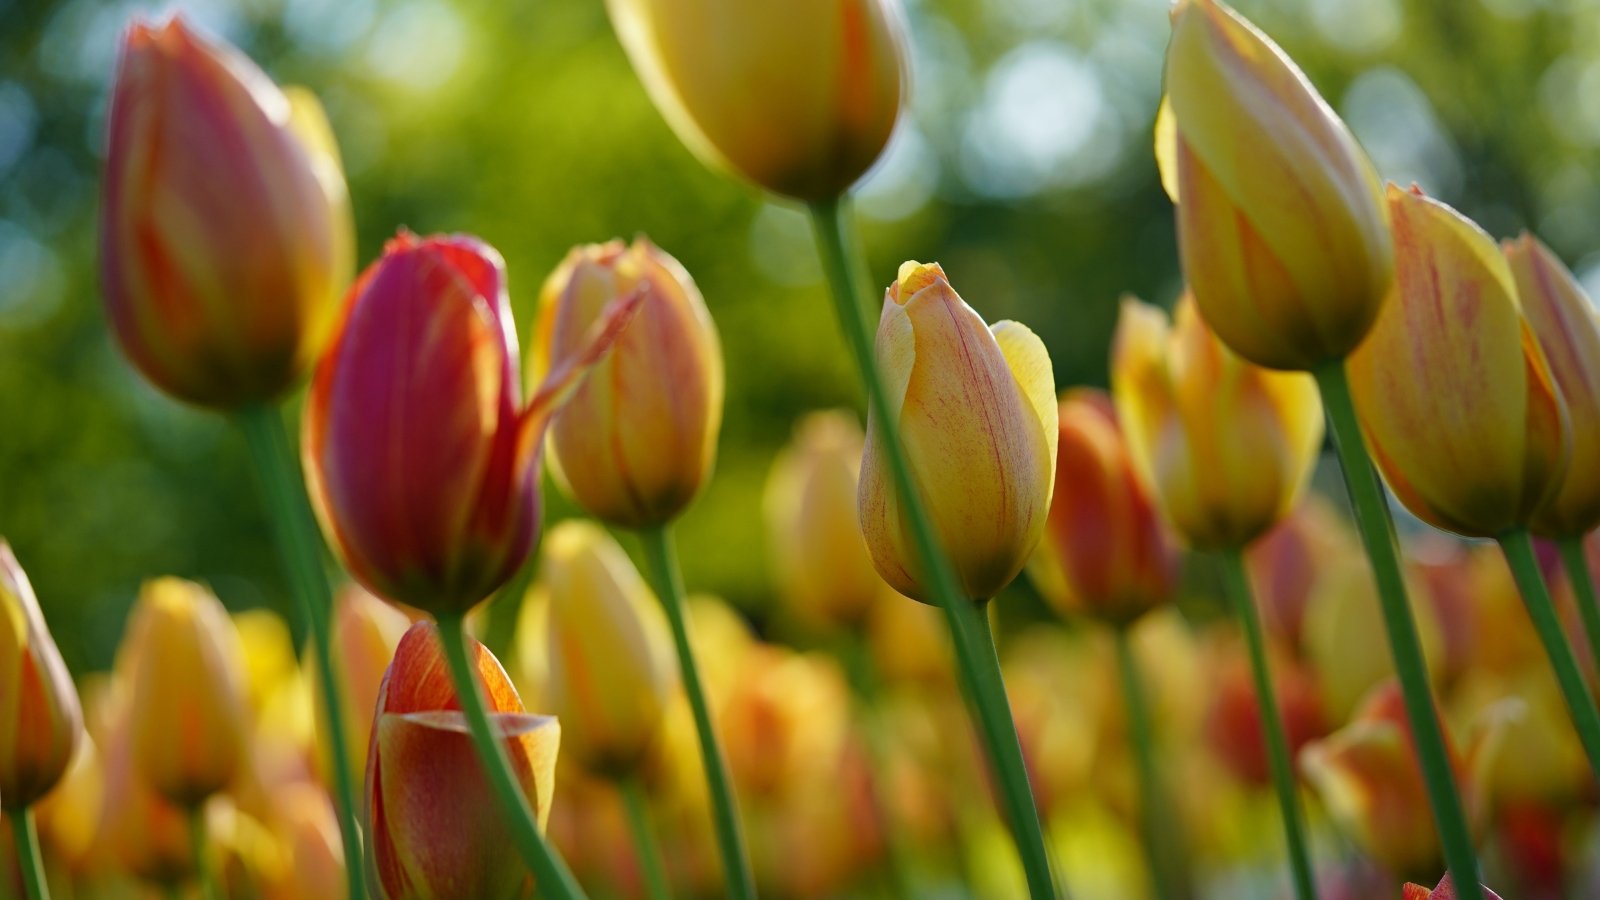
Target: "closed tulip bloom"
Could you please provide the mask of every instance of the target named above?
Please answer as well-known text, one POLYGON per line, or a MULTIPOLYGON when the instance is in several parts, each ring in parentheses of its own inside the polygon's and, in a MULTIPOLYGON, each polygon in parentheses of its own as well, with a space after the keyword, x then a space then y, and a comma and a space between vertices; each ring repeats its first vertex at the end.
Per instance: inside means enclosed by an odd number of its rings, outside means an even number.
MULTIPOLYGON (((399 645, 380 690, 366 772, 364 814, 370 889, 381 900, 468 897, 490 900, 531 897, 534 883, 515 850, 508 824, 475 751, 449 672, 436 625, 425 622, 413 625, 399 645)), ((527 714, 513 686, 493 654, 470 638, 470 654, 488 704, 490 726, 501 736, 515 776, 543 829, 549 814, 560 728, 554 718, 527 714)))
POLYGON ((1511 270, 1495 243, 1480 228, 1454 210, 1421 194, 1391 186, 1388 193, 1396 248, 1396 294, 1348 365, 1356 408, 1377 465, 1399 500, 1415 515, 1434 526, 1466 536, 1493 537, 1525 523, 1561 490, 1572 449, 1572 432, 1563 399, 1530 322, 1523 315, 1511 270))
MULTIPOLYGON (((336 685, 339 692, 352 771, 360 771, 365 764, 371 719, 383 676, 401 639, 411 624, 405 614, 360 587, 348 586, 337 597, 331 631, 336 685)), ((319 765, 327 762, 326 703, 314 654, 307 653, 304 657, 316 711, 314 725, 324 747, 318 755, 319 765)))
POLYGON ((639 310, 602 365, 595 367, 551 423, 548 448, 555 479, 587 512, 611 524, 632 528, 657 526, 679 515, 707 480, 713 463, 723 407, 724 377, 719 337, 696 285, 677 261, 642 238, 627 247, 619 241, 575 248, 544 284, 533 349, 538 373, 583 347, 588 331, 618 298, 639 294, 639 310))
POLYGON ((898 117, 904 91, 906 50, 897 0, 851 0, 823 5, 753 4, 727 0, 608 0, 607 6, 619 39, 653 100, 681 140, 709 166, 730 171, 770 191, 801 200, 826 200, 838 195, 857 181, 880 156, 898 117))
MULTIPOLYGON (((1450 874, 1446 873, 1442 880, 1431 890, 1424 886, 1412 883, 1408 883, 1403 887, 1402 900, 1457 900, 1458 895, 1450 874)), ((1485 900, 1501 900, 1500 896, 1484 887, 1485 900)))
POLYGON ((0 802, 7 810, 27 808, 53 789, 66 772, 84 733, 82 712, 73 682, 44 619, 30 583, 7 542, 0 538, 0 802))
MULTIPOLYGON (((1503 242, 1502 249, 1509 263, 1524 316, 1533 330, 1570 417, 1573 461, 1600 459, 1600 324, 1594 307, 1566 266, 1539 239, 1525 233, 1518 240, 1503 242)), ((1535 514, 1530 525, 1537 534, 1554 537, 1567 537, 1587 532, 1600 524, 1600 467, 1584 464, 1570 465, 1558 491, 1535 514)))
POLYGON ((1393 261, 1379 182, 1372 165, 1347 128, 1283 51, 1230 8, 1214 0, 1180 0, 1173 12, 1165 82, 1167 98, 1157 124, 1157 156, 1164 184, 1175 205, 1184 274, 1206 319, 1230 348, 1253 363, 1273 368, 1306 370, 1343 358, 1361 343, 1386 297, 1393 275, 1393 261))
POLYGON ((677 684, 677 670, 667 624, 657 601, 628 557, 604 530, 589 522, 570 520, 553 528, 545 543, 542 576, 548 590, 548 675, 544 691, 545 701, 562 723, 566 749, 593 773, 622 778, 637 771, 661 728, 667 705, 677 684))
POLYGON ((1059 436, 1055 488, 1045 533, 1030 564, 1029 574, 1047 601, 1064 614, 1086 614, 1117 625, 1128 625, 1148 610, 1172 597, 1178 576, 1179 549, 1160 520, 1156 505, 1137 473, 1109 397, 1100 390, 1078 389, 1064 393, 1059 405, 1059 436))
POLYGON ((200 37, 178 17, 158 26, 136 21, 125 34, 110 106, 107 153, 100 223, 102 283, 112 331, 133 363, 155 385, 183 401, 225 409, 273 399, 296 383, 311 367, 352 270, 354 239, 349 201, 331 131, 316 100, 306 91, 282 90, 235 48, 200 37))
POLYGON ((1323 420, 1315 382, 1308 375, 1270 371, 1250 363, 1229 350, 1203 323, 1192 299, 1186 295, 1178 303, 1171 324, 1160 309, 1129 298, 1124 301, 1112 351, 1112 387, 1120 421, 1135 468, 1159 500, 1164 513, 1179 534, 1196 549, 1219 550, 1242 547, 1267 530, 1292 508, 1308 482, 1323 440, 1323 420))
POLYGON ((991 327, 953 290, 940 266, 906 262, 886 294, 876 340, 876 357, 889 391, 889 409, 870 413, 858 495, 860 523, 878 573, 901 594, 927 602, 931 596, 897 497, 888 458, 870 418, 883 413, 894 417, 937 540, 966 596, 987 601, 1014 579, 1042 536, 1053 490, 1058 434, 1053 370, 1043 343, 1024 325, 1006 320, 991 327))

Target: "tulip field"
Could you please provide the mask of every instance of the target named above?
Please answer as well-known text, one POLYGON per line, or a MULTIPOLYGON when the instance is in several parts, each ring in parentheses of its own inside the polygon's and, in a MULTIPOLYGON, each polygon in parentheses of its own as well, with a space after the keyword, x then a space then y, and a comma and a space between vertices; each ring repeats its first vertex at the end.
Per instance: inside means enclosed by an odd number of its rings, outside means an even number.
POLYGON ((1600 899, 1600 350, 1599 5, 1589 0, 1241 1, 844 0, 831 4, 666 0, 500 4, 427 0, 0 3, 0 626, 0 899, 1012 898, 1094 900, 1542 900, 1600 899))

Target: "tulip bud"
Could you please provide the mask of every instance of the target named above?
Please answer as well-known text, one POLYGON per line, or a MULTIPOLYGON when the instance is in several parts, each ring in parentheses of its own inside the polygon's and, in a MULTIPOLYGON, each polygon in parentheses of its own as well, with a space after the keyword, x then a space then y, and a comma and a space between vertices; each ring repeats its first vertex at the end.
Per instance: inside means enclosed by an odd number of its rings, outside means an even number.
POLYGON ((675 517, 691 502, 711 471, 722 412, 725 379, 718 335, 697 287, 677 261, 642 238, 627 248, 619 241, 575 248, 544 284, 533 345, 537 373, 578 350, 611 302, 637 293, 641 298, 635 319, 619 337, 604 365, 597 367, 575 391, 550 426, 549 448, 552 471, 564 490, 592 515, 612 524, 630 528, 657 526, 675 517))
POLYGON ((1348 367, 1355 406, 1378 467, 1400 501, 1416 516, 1439 528, 1467 536, 1493 537, 1524 523, 1560 491, 1573 446, 1566 408, 1531 325, 1523 316, 1510 268, 1492 239, 1458 212, 1413 190, 1389 186, 1388 198, 1396 248, 1396 297, 1384 308, 1367 341, 1351 356, 1348 367))
POLYGON ((849 189, 879 157, 896 123, 904 90, 906 49, 896 0, 851 0, 827 5, 743 4, 701 0, 608 0, 607 6, 618 37, 656 105, 681 140, 707 165, 737 174, 766 189, 802 201, 828 200, 849 189))
MULTIPOLYGON (((1253 592, 1260 605, 1265 632, 1298 655, 1305 654, 1305 620, 1321 583, 1345 570, 1361 551, 1347 522, 1324 496, 1310 491, 1288 516, 1253 544, 1245 557, 1253 592)), ((1362 578, 1368 577, 1358 561, 1353 567, 1362 569, 1362 578)))
MULTIPOLYGON (((1516 287, 1521 308, 1544 353, 1553 379, 1566 406, 1572 430, 1572 459, 1590 461, 1600 456, 1600 324, 1594 307, 1566 266, 1540 240, 1526 233, 1520 239, 1502 244, 1516 287)), ((1600 525, 1600 466, 1571 464, 1556 493, 1535 514, 1530 524, 1536 533, 1554 538, 1583 534, 1600 525)))
POLYGON ((624 776, 637 770, 659 731, 667 704, 677 684, 677 670, 666 622, 656 599, 626 555, 604 530, 588 522, 570 520, 555 527, 545 541, 543 575, 549 593, 548 644, 549 670, 544 697, 561 722, 568 750, 589 770, 603 775, 624 776))
MULTIPOLYGON (((1219 653, 1220 659, 1209 673, 1213 702, 1206 721, 1206 737, 1219 760, 1239 778, 1260 787, 1268 786, 1271 773, 1267 746, 1261 725, 1259 700, 1243 646, 1236 642, 1225 645, 1219 653)), ((1277 644, 1269 644, 1269 659, 1274 676, 1273 701, 1280 712, 1284 737, 1291 755, 1312 740, 1327 733, 1326 719, 1314 669, 1278 651, 1277 644)))
POLYGON ((780 592, 796 616, 804 622, 843 628, 862 626, 876 601, 889 591, 878 575, 861 534, 856 505, 864 436, 853 415, 842 410, 808 414, 796 427, 794 438, 775 460, 766 485, 764 503, 770 549, 780 592))
MULTIPOLYGON (((1421 885, 1410 883, 1404 884, 1402 900, 1457 900, 1458 895, 1455 889, 1451 875, 1447 872, 1444 877, 1432 891, 1421 885)), ((1484 888, 1485 900, 1501 900, 1500 896, 1491 890, 1484 888)))
POLYGON ((306 403, 303 446, 308 486, 322 524, 354 577, 376 594, 434 614, 462 615, 508 580, 530 553, 539 520, 539 452, 550 415, 621 331, 639 297, 611 305, 585 345, 557 363, 528 402, 521 401, 518 355, 502 260, 494 249, 468 236, 419 238, 404 232, 389 243, 382 258, 365 271, 351 291, 340 330, 318 366, 306 403))
POLYGON ((1137 474, 1109 397, 1099 390, 1079 389, 1064 393, 1059 406, 1059 437, 1055 488, 1044 536, 1028 569, 1041 594, 1063 614, 1085 614, 1124 626, 1173 595, 1178 575, 1178 549, 1157 514, 1155 503, 1137 474))
MULTIPOLYGON (((104 787, 99 806, 98 827, 91 855, 105 866, 172 889, 194 873, 194 858, 185 811, 160 797, 139 770, 135 733, 142 725, 135 720, 120 675, 108 685, 98 706, 96 741, 103 739, 104 787)), ((117 660, 119 674, 138 665, 127 657, 140 654, 125 642, 117 660)))
POLYGON ((84 726, 78 695, 62 658, 44 619, 30 583, 7 542, 0 538, 0 803, 7 809, 25 809, 50 792, 63 777, 83 736, 84 726))
POLYGON ((276 886, 275 900, 348 900, 345 864, 337 816, 329 798, 321 789, 301 783, 286 790, 280 804, 281 809, 279 827, 284 843, 285 854, 288 858, 276 886))
POLYGON ((936 538, 967 598, 987 601, 1013 580, 1042 537, 1053 488, 1058 432, 1053 371, 1044 344, 1023 324, 1004 320, 991 327, 955 293, 939 266, 906 262, 886 294, 876 340, 876 357, 889 391, 889 410, 871 410, 858 492, 860 524, 879 574, 901 594, 927 602, 931 595, 900 504, 886 452, 871 419, 886 412, 894 418, 936 538))
POLYGON ((202 38, 176 17, 161 26, 136 21, 125 34, 110 109, 108 144, 100 223, 102 280, 111 328, 134 365, 159 388, 186 402, 226 409, 273 399, 302 378, 322 345, 338 298, 351 274, 354 239, 348 196, 330 129, 316 100, 304 91, 283 91, 235 48, 202 38))
POLYGON ((1308 370, 1345 357, 1361 343, 1384 301, 1393 276, 1392 255, 1377 174, 1352 135, 1282 50, 1227 6, 1213 0, 1181 0, 1174 8, 1165 82, 1167 100, 1158 119, 1156 153, 1164 184, 1175 205, 1182 266, 1201 312, 1229 348, 1254 363, 1272 368, 1308 370))
MULTIPOLYGON (((405 614, 361 588, 351 585, 341 591, 336 601, 331 630, 336 687, 339 693, 351 771, 361 771, 367 757, 370 725, 383 675, 410 623, 405 614)), ((313 723, 323 745, 317 760, 328 762, 327 707, 315 654, 307 653, 304 658, 316 712, 313 723)))
POLYGON ((132 680, 131 709, 133 751, 138 771, 161 796, 180 807, 193 808, 229 785, 240 770, 247 743, 247 703, 242 666, 244 652, 237 630, 217 598, 203 586, 175 578, 162 578, 144 584, 123 641, 132 680))
MULTIPOLYGON (((418 900, 431 897, 516 898, 531 894, 531 878, 517 854, 508 852, 511 830, 478 758, 450 676, 436 625, 425 622, 413 625, 401 641, 381 686, 366 771, 364 816, 370 889, 381 900, 418 900)), ((471 657, 487 701, 490 725, 501 737, 515 777, 543 829, 549 814, 560 728, 554 718, 527 714, 503 669, 487 648, 469 639, 471 657)))
POLYGON ((1314 381, 1304 374, 1273 372, 1254 365, 1234 354, 1206 327, 1189 295, 1179 299, 1171 325, 1160 308, 1125 298, 1112 350, 1112 385, 1119 418, 1134 465, 1161 504, 1165 516, 1184 539, 1197 549, 1216 550, 1244 547, 1284 516, 1302 493, 1314 467, 1324 434, 1321 407, 1314 381))

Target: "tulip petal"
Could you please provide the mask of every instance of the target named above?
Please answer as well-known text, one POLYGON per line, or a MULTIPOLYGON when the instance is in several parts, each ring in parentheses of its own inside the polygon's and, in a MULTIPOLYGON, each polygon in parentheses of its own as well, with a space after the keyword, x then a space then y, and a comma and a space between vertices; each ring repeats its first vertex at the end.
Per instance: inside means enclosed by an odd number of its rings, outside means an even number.
POLYGON ((1170 201, 1175 204, 1180 204, 1180 180, 1178 168, 1177 123, 1172 110, 1170 98, 1164 94, 1159 105, 1154 127, 1154 150, 1161 184, 1170 201))
POLYGON ((1042 432, 1040 436, 1045 443, 1051 476, 1046 502, 1054 487, 1053 475, 1059 440, 1059 412, 1052 363, 1044 343, 1030 328, 1016 321, 1004 320, 992 325, 991 330, 1022 395, 1032 408, 1042 432))

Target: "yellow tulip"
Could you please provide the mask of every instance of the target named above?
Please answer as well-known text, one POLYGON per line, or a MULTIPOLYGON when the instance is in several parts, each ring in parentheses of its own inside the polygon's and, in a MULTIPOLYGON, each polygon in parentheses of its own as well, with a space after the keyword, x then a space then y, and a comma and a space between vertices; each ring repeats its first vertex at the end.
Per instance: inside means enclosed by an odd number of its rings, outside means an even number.
POLYGON ((1270 371, 1245 361, 1227 348, 1203 323, 1192 299, 1186 295, 1178 302, 1171 324, 1160 308, 1125 298, 1112 350, 1112 387, 1119 418, 1136 470, 1160 501, 1164 513, 1179 534, 1197 549, 1215 550, 1242 547, 1267 530, 1291 509, 1307 484, 1323 440, 1323 419, 1315 383, 1308 375, 1270 371))
MULTIPOLYGON (((953 290, 940 266, 906 262, 886 294, 876 340, 877 363, 889 388, 889 415, 894 417, 937 539, 967 597, 982 601, 992 597, 1014 579, 1042 537, 1053 490, 1058 434, 1053 368, 1042 342, 1026 326, 1006 320, 991 327, 953 290)), ((870 422, 858 493, 860 521, 874 562, 881 576, 900 593, 926 602, 931 596, 896 495, 887 454, 870 422)))
POLYGON ((1229 347, 1254 363, 1274 368, 1307 370, 1344 357, 1359 345, 1378 313, 1392 281, 1393 262, 1378 179, 1369 160, 1346 128, 1281 48, 1226 6, 1214 0, 1180 0, 1173 13, 1165 83, 1167 98, 1158 121, 1156 154, 1165 187, 1176 205, 1179 242, 1185 275, 1205 318, 1229 347))
POLYGON ((0 540, 0 801, 7 810, 26 808, 51 791, 65 774, 85 731, 78 695, 58 649, 48 629, 30 583, 7 542, 0 540))
POLYGON ((1560 490, 1573 446, 1566 408, 1531 325, 1522 313, 1510 267, 1491 238, 1458 212, 1421 194, 1390 186, 1388 196, 1396 249, 1396 290, 1364 344, 1351 356, 1348 367, 1356 408, 1377 465, 1399 500, 1416 516, 1437 527, 1467 536, 1492 537, 1525 523, 1560 490))

